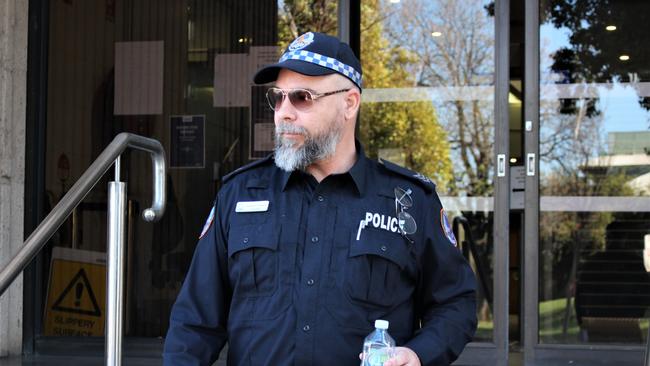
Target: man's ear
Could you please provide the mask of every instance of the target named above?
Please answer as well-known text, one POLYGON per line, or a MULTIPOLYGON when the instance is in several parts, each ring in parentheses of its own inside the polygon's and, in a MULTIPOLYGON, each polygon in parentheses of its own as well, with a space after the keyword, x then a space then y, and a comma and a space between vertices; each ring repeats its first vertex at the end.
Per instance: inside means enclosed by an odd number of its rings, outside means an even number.
POLYGON ((346 93, 345 102, 345 117, 347 120, 354 119, 357 113, 360 106, 361 98, 360 93, 358 89, 353 87, 351 90, 346 93))

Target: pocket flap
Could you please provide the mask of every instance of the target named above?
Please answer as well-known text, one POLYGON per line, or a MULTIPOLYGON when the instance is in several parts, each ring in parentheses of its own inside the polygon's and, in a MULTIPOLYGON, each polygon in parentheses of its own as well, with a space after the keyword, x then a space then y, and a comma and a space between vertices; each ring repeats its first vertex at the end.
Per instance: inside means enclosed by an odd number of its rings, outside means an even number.
POLYGON ((280 232, 280 226, 271 225, 270 222, 262 225, 244 225, 231 227, 228 237, 228 255, 231 256, 237 252, 251 248, 264 248, 272 250, 277 250, 278 246, 278 240, 280 232))
POLYGON ((349 257, 354 257, 366 255, 375 255, 386 259, 396 264, 402 269, 406 268, 408 261, 408 249, 404 242, 404 240, 399 233, 394 233, 386 231, 368 228, 362 232, 358 241, 356 239, 356 233, 352 234, 349 252, 349 257))

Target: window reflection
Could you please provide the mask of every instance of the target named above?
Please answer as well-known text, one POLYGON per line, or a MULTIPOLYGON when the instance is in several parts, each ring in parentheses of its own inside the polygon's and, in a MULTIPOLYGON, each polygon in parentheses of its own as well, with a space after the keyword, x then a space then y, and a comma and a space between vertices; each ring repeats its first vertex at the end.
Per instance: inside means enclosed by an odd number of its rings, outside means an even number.
MULTIPOLYGON (((128 221, 125 293, 125 335, 135 337, 158 337, 166 335, 170 310, 191 260, 198 237, 221 183, 221 177, 256 158, 264 156, 272 149, 272 116, 265 102, 263 86, 251 88, 249 81, 258 64, 277 60, 279 47, 295 36, 296 28, 323 26, 319 30, 336 34, 338 26, 336 0, 295 2, 268 0, 222 1, 198 0, 150 2, 127 0, 118 2, 90 1, 52 1, 49 6, 48 105, 45 167, 46 207, 54 206, 113 138, 120 132, 130 132, 160 140, 170 159, 167 180, 167 208, 162 220, 152 225, 139 220, 141 211, 151 199, 151 161, 146 154, 127 153, 122 156, 122 179, 128 182, 128 221), (199 131, 202 139, 190 140, 189 131, 199 131), (139 82, 141 77, 152 84, 139 82)), ((58 269, 50 272, 61 253, 87 251, 103 261, 106 249, 106 177, 98 184, 50 242, 50 247, 44 251, 42 327, 44 336, 67 335, 103 336, 103 331, 61 332, 47 326, 57 320, 52 307, 87 310, 90 291, 58 269), (75 291, 48 294, 48 284, 54 280, 75 291), (58 298, 66 299, 58 306, 58 298)), ((96 287, 92 290, 100 311, 104 313, 104 289, 96 287)), ((103 318, 96 316, 94 324, 103 324, 103 318)))
POLYGON ((648 41, 641 31, 643 14, 648 14, 650 4, 643 2, 569 1, 541 1, 540 38, 540 208, 540 340, 549 343, 645 343, 650 305, 650 279, 643 266, 644 235, 650 233, 650 130, 650 73, 646 66, 650 58, 642 45, 648 41))
POLYGON ((361 4, 361 57, 364 73, 364 88, 360 119, 359 134, 369 156, 393 161, 430 177, 436 184, 443 203, 450 215, 466 217, 470 233, 461 233, 461 242, 471 237, 475 240, 476 258, 470 259, 477 275, 485 277, 485 284, 479 291, 479 330, 475 340, 490 340, 492 336, 492 313, 489 302, 492 282, 491 264, 493 245, 492 233, 493 189, 492 164, 494 132, 494 85, 494 18, 488 2, 477 0, 460 2, 450 0, 394 2, 371 0, 363 0, 361 4), (477 263, 485 263, 485 270, 477 271, 477 263))

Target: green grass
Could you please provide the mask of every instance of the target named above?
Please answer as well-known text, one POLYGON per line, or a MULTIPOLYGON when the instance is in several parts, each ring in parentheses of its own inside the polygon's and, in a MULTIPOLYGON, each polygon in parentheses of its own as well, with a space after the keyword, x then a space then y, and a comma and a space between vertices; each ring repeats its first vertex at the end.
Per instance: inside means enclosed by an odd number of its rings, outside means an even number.
MULTIPOLYGON (((566 298, 558 299, 540 302, 539 307, 539 311, 540 315, 539 319, 540 341, 543 343, 583 343, 580 339, 580 328, 576 320, 573 298, 570 298, 570 304, 568 321, 566 333, 563 328, 567 302, 566 298)), ((644 338, 644 343, 647 335, 650 321, 647 318, 640 320, 639 324, 644 338)))
POLYGON ((485 331, 490 331, 490 333, 493 329, 493 321, 491 320, 487 320, 489 321, 479 321, 478 324, 478 330, 485 331))
POLYGON ((570 299, 571 301, 568 314, 568 321, 566 331, 564 329, 564 323, 566 314, 567 298, 558 299, 540 302, 539 307, 539 331, 540 341, 544 343, 572 343, 579 342, 579 335, 580 329, 577 323, 573 306, 573 298, 570 299))
MULTIPOLYGON (((573 298, 569 298, 571 302, 569 307, 567 328, 565 333, 564 326, 567 298, 561 298, 552 300, 540 302, 539 307, 539 334, 541 343, 583 343, 580 339, 580 328, 576 320, 573 298)), ((494 326, 492 319, 489 320, 479 320, 478 327, 476 333, 476 339, 485 340, 491 340, 494 326)), ((650 325, 650 320, 643 318, 640 322, 640 327, 643 333, 644 337, 647 336, 650 325)))
POLYGON ((492 339, 493 331, 493 321, 491 320, 479 320, 477 330, 475 336, 475 340, 488 341, 492 339))

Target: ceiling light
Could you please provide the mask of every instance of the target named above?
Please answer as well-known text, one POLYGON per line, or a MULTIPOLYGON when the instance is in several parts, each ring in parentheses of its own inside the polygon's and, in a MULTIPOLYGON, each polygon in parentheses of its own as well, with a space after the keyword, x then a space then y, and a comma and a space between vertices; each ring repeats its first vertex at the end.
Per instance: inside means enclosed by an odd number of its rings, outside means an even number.
POLYGON ((619 56, 619 60, 624 61, 626 61, 630 59, 630 56, 628 55, 624 55, 626 54, 622 55, 619 56))
POLYGON ((400 2, 400 0, 390 0, 390 4, 391 3, 395 4, 400 2))
POLYGON ((242 39, 241 37, 238 41, 239 43, 243 43, 244 41, 243 37, 242 39))
POLYGON ((510 163, 516 163, 517 162, 517 158, 510 158, 510 163))
POLYGON ((443 34, 442 33, 438 31, 435 31, 430 34, 434 37, 439 37, 443 34))
POLYGON ((614 25, 609 25, 604 28, 608 31, 614 31, 618 28, 614 25))

